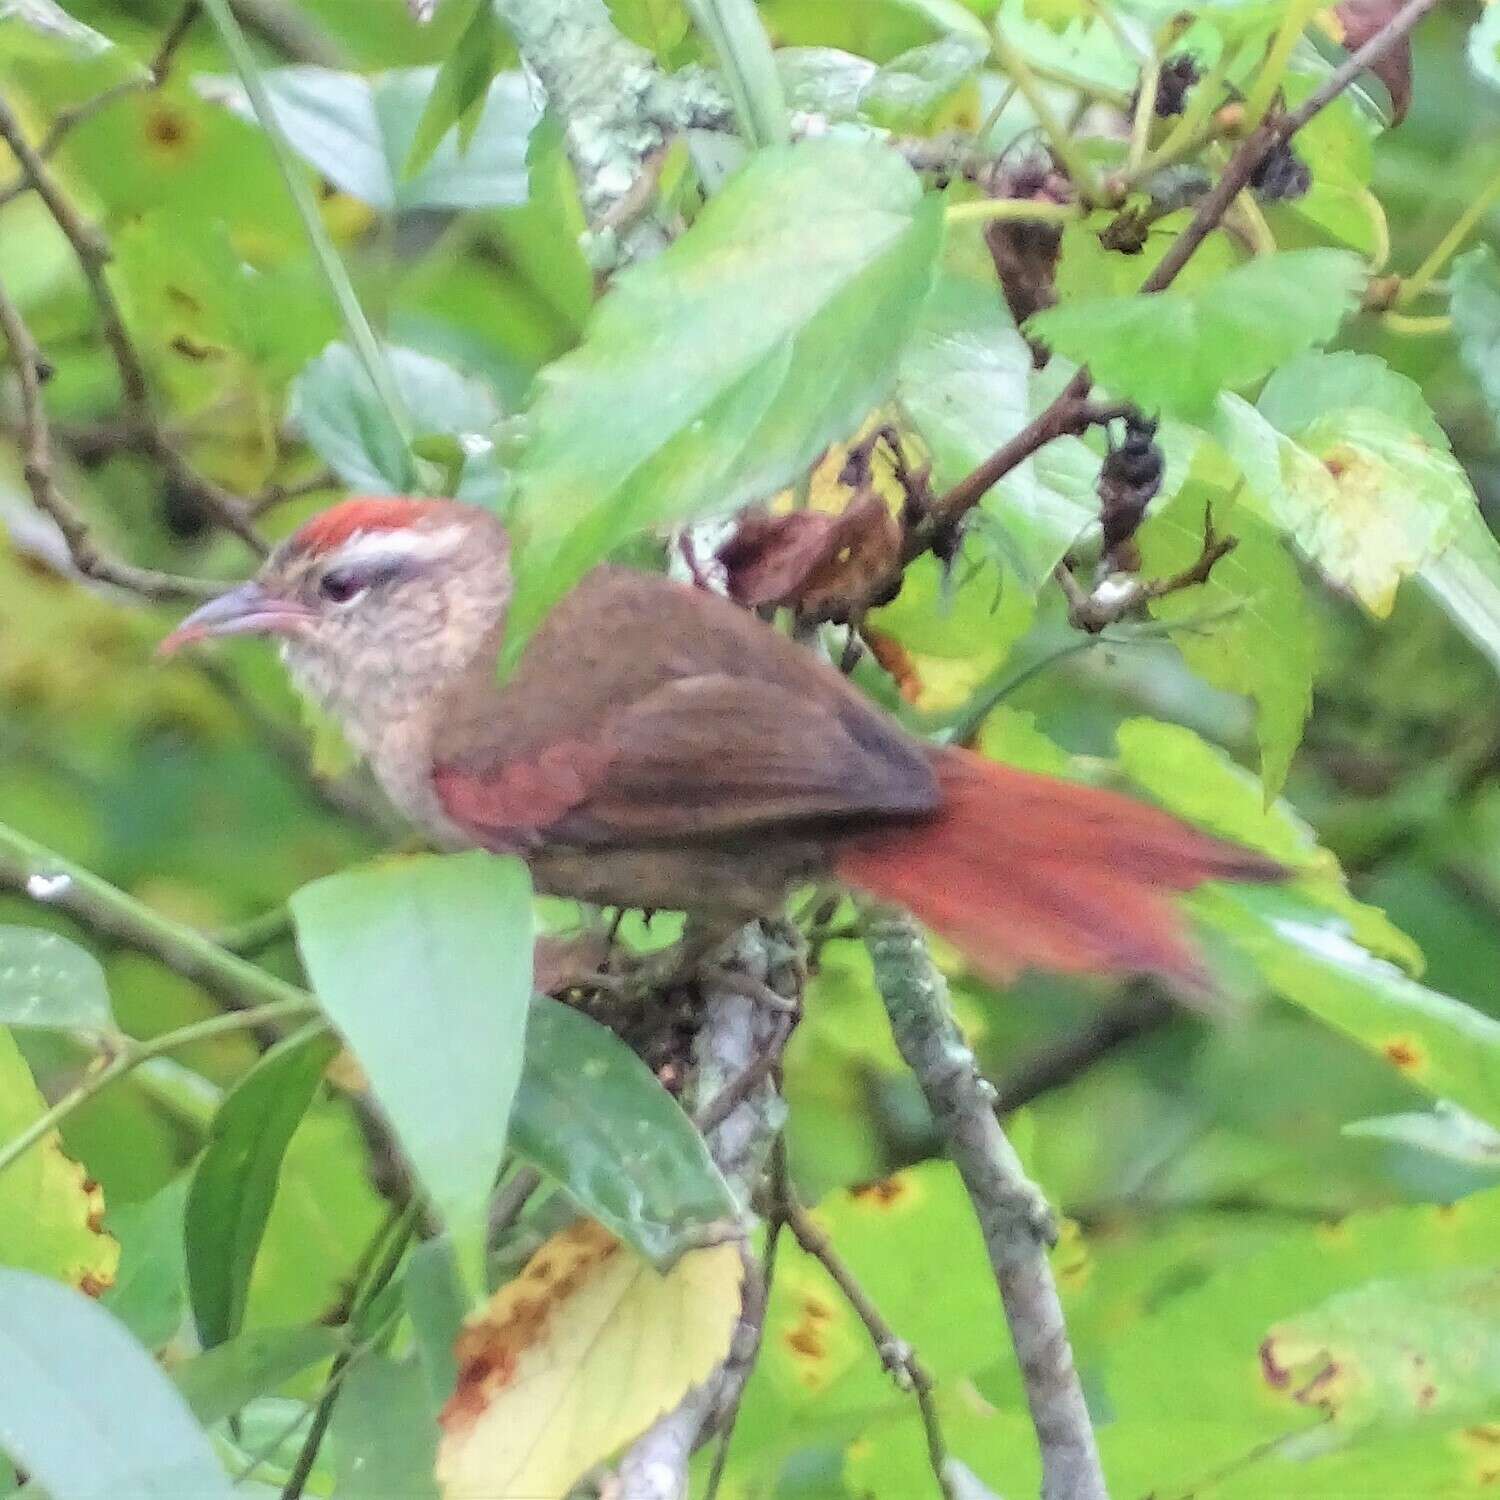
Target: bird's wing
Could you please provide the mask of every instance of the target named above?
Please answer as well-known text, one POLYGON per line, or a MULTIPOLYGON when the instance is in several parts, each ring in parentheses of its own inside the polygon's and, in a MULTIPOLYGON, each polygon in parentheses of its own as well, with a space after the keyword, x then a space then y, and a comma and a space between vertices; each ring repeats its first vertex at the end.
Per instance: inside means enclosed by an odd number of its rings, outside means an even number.
POLYGON ((775 683, 717 673, 676 679, 608 715, 595 734, 555 741, 538 753, 508 756, 473 747, 435 767, 436 791, 448 816, 484 845, 513 849, 543 840, 605 847, 730 835, 766 827, 827 819, 912 815, 936 806, 936 781, 923 753, 866 706, 846 713, 775 683))

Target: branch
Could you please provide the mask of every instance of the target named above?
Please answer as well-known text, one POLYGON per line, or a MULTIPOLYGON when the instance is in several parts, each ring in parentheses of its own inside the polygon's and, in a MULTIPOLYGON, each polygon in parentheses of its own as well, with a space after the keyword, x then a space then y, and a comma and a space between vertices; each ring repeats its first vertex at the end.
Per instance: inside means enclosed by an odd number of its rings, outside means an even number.
POLYGON ((1202 200, 1193 218, 1140 288, 1148 294, 1168 287, 1208 235, 1213 231, 1266 156, 1286 143, 1365 71, 1405 38, 1423 16, 1435 8, 1441 0, 1410 0, 1378 31, 1344 61, 1298 108, 1259 125, 1239 146, 1212 192, 1202 200))
POLYGON ((1004 1306, 1041 1452, 1043 1471, 1042 1500, 1108 1500, 1103 1475, 1047 1255, 1055 1233, 1045 1200, 1026 1174, 994 1115, 994 1090, 981 1078, 972 1053, 952 1017, 946 984, 929 955, 919 926, 906 914, 877 908, 867 920, 866 939, 898 1049, 916 1077, 975 1208, 1004 1306))
POLYGON ((156 601, 201 600, 219 592, 218 584, 133 566, 110 557, 98 547, 80 513, 59 493, 53 477, 50 430, 41 394, 41 385, 46 366, 15 304, 0 286, 0 331, 4 334, 19 381, 21 408, 21 444, 24 476, 36 508, 55 522, 78 573, 156 601))
POLYGON ((76 255, 99 316, 102 334, 117 369, 128 423, 139 432, 143 445, 164 468, 170 480, 262 556, 268 551, 238 498, 193 469, 167 438, 153 411, 145 366, 125 326, 123 314, 104 270, 110 258, 109 247, 95 227, 86 223, 58 184, 4 98, 0 96, 0 135, 19 161, 24 176, 38 194, 76 255))
POLYGON ((278 1004, 311 1007, 308 993, 225 950, 200 933, 158 913, 107 882, 6 825, 0 823, 0 890, 7 890, 69 916, 100 937, 147 954, 235 1009, 278 1004))
POLYGON ((622 36, 602 0, 495 0, 496 10, 515 41, 525 63, 540 80, 550 107, 563 122, 568 152, 579 182, 581 202, 595 235, 594 255, 611 263, 658 252, 667 240, 661 228, 639 220, 624 233, 621 245, 610 244, 617 231, 602 224, 611 209, 631 192, 647 161, 683 128, 705 121, 723 123, 729 106, 720 84, 699 70, 686 69, 669 77, 658 68, 649 52, 622 36))
MULTIPOLYGON (((742 1198, 748 1201, 785 1121, 785 1104, 769 1071, 745 1091, 741 1082, 767 1052, 777 1055, 786 1034, 786 1010, 766 1005, 762 991, 767 986, 793 1007, 800 1002, 802 967, 794 935, 789 943, 776 925, 765 923, 743 927, 734 942, 728 965, 716 965, 702 980, 704 1019, 695 1041, 689 1105, 698 1111, 718 1113, 714 1106, 731 1090, 739 1097, 723 1119, 704 1131, 712 1158, 742 1198), (750 984, 736 984, 736 970, 748 976, 750 984)), ((746 1266, 742 1310, 726 1362, 632 1444, 617 1468, 619 1500, 683 1500, 688 1491, 688 1466, 692 1453, 733 1417, 758 1350, 766 1302, 747 1247, 742 1245, 746 1266)))

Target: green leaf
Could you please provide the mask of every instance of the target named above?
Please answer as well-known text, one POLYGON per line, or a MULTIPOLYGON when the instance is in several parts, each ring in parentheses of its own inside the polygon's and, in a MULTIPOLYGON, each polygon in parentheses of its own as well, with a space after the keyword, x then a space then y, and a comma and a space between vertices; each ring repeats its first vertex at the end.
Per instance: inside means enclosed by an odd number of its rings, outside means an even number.
MULTIPOLYGON (((1479 245, 1453 261, 1450 274, 1450 308, 1460 353, 1483 394, 1493 422, 1500 424, 1500 259, 1489 245, 1479 245)), ((1500 23, 1500 13, 1487 12, 1487 17, 1500 23)))
MULTIPOLYGON (((403 168, 412 155, 425 103, 433 92, 436 68, 396 70, 372 78, 314 66, 294 66, 265 71, 262 78, 279 121, 295 150, 336 187, 382 212, 403 212, 426 208, 484 208, 523 203, 527 192, 525 157, 527 139, 537 116, 530 89, 521 73, 503 72, 490 83, 481 114, 466 146, 451 131, 440 140, 419 172, 403 179, 403 168)), ((198 82, 204 92, 254 125, 254 112, 238 83, 220 78, 198 82)))
POLYGON ((537 995, 527 1027, 526 1056, 512 1122, 512 1148, 565 1187, 579 1207, 664 1270, 703 1237, 711 1226, 736 1219, 740 1210, 733 1194, 711 1159, 702 1137, 648 1067, 613 1032, 561 1002, 537 995))
POLYGON ((1292 889, 1337 918, 1359 943, 1412 970, 1421 969, 1421 951, 1377 909, 1352 898, 1336 857, 1318 845, 1314 831, 1284 802, 1267 803, 1260 783, 1221 752, 1185 727, 1139 718, 1126 721, 1116 732, 1121 767, 1130 778, 1171 811, 1222 836, 1263 851, 1286 865, 1298 877, 1292 889))
POLYGON ((891 0, 894 5, 915 15, 930 23, 941 31, 969 38, 988 47, 989 39, 983 22, 959 0, 891 0))
POLYGON ((259 1329, 243 1333, 177 1366, 173 1380, 197 1420, 207 1428, 229 1418, 258 1396, 270 1393, 310 1367, 334 1356, 341 1347, 341 1337, 334 1329, 314 1327, 259 1329))
POLYGON ((38 928, 0 925, 0 1024, 105 1032, 114 1029, 114 1020, 104 974, 97 960, 86 950, 58 934, 38 928))
POLYGON ((1158 599, 1151 607, 1154 616, 1183 624, 1172 640, 1190 666, 1213 685, 1250 696, 1256 704, 1262 775, 1267 801, 1279 794, 1311 708, 1315 646, 1312 622, 1297 569, 1271 529, 1217 486, 1192 479, 1166 507, 1149 519, 1139 536, 1144 574, 1167 578, 1191 566, 1201 553, 1206 509, 1220 534, 1236 538, 1236 549, 1218 560, 1205 584, 1158 599))
POLYGON ((1379 1426, 1385 1434, 1395 1425, 1434 1420, 1452 1423, 1489 1414, 1500 1395, 1500 1270, 1489 1267, 1443 1271, 1369 1282, 1271 1327, 1262 1346, 1262 1361, 1268 1371, 1294 1389, 1332 1369, 1335 1377, 1323 1376, 1325 1409, 1342 1434, 1379 1426))
MULTIPOLYGON (((408 1256, 403 1277, 403 1291, 417 1354, 427 1380, 431 1410, 440 1411, 454 1392, 457 1376, 455 1345, 469 1308, 450 1238, 438 1235, 421 1243, 408 1256)), ((536 1025, 534 1016, 528 1026, 536 1025)))
POLYGON ((1343 1126, 1343 1134, 1350 1137, 1389 1140, 1453 1161, 1500 1171, 1500 1131, 1447 1100, 1439 1100, 1432 1110, 1377 1117, 1352 1122, 1343 1126))
POLYGON ((531 436, 518 476, 516 588, 505 646, 511 664, 541 615, 589 567, 632 534, 736 507, 774 492, 812 463, 830 442, 847 435, 892 385, 895 364, 928 284, 941 232, 940 201, 926 198, 909 167, 881 145, 828 139, 761 151, 707 206, 693 227, 659 258, 627 269, 598 305, 583 346, 542 371, 530 416, 531 436))
POLYGON ((1403 1076, 1438 1097, 1450 1100, 1493 1124, 1500 1123, 1500 1022, 1469 1006, 1422 986, 1389 963, 1370 954, 1351 938, 1346 921, 1312 907, 1295 893, 1273 889, 1207 892, 1194 898, 1194 906, 1254 962, 1270 987, 1399 1069, 1403 1076))
POLYGON ((1319 418, 1357 407, 1383 413, 1436 448, 1448 449, 1448 439, 1417 382, 1391 368, 1379 355, 1349 351, 1311 352, 1299 355, 1272 373, 1255 403, 1262 416, 1283 432, 1294 437, 1319 418))
MULTIPOLYGON (((993 287, 972 278, 940 273, 900 365, 897 393, 902 408, 931 452, 935 484, 941 489, 955 484, 1024 426, 1031 418, 1032 359, 1030 349, 1003 312, 993 287)), ((1003 552, 1025 584, 1035 591, 1085 526, 1097 520, 1098 504, 1090 489, 1099 463, 1078 438, 1062 438, 1002 478, 982 501, 984 513, 1006 544, 1003 552), (1083 492, 1052 483, 1048 467, 1070 463, 1086 473, 1083 492)))
POLYGON ((433 1475, 439 1434, 420 1366, 411 1358, 398 1362, 376 1354, 360 1360, 351 1371, 335 1408, 331 1432, 336 1459, 336 1493, 344 1500, 436 1500, 438 1493, 433 1475))
MULTIPOLYGON (((310 444, 350 488, 371 493, 402 493, 407 490, 408 457, 400 436, 390 425, 362 363, 346 344, 334 343, 303 369, 291 387, 288 414, 310 444)), ((416 434, 421 438, 445 437, 455 443, 463 458, 457 490, 461 492, 472 467, 479 467, 493 448, 492 430, 500 415, 500 407, 487 385, 424 353, 397 346, 386 346, 390 369, 416 434)))
POLYGON ((1476 646, 1485 653, 1500 672, 1500 543, 1475 505, 1459 513, 1451 539, 1440 554, 1424 563, 1418 575, 1421 583, 1476 646))
POLYGON ((444 136, 457 124, 460 128, 460 142, 467 148, 480 121, 480 108, 498 68, 501 36, 491 0, 476 0, 469 22, 438 72, 420 119, 404 165, 404 175, 409 178, 426 165, 444 136))
POLYGON ((157 1349, 175 1335, 181 1326, 186 1302, 186 1271, 184 1237, 185 1209, 191 1174, 184 1171, 145 1201, 110 1210, 105 1219, 107 1229, 120 1245, 120 1263, 115 1280, 101 1301, 147 1348, 157 1349))
POLYGON ((425 856, 335 875, 301 888, 290 900, 301 954, 321 1003, 350 1046, 419 1181, 452 1232, 461 1263, 476 1286, 483 1257, 486 1205, 498 1170, 520 1073, 531 982, 532 923, 529 875, 521 861, 477 853, 425 856))
POLYGON ((1468 59, 1477 77, 1493 87, 1500 88, 1500 14, 1491 7, 1486 7, 1470 30, 1468 41, 1468 59))
POLYGON ((988 45, 964 34, 954 34, 944 39, 904 52, 879 68, 860 90, 857 109, 864 118, 883 128, 895 131, 922 131, 942 107, 964 84, 975 77, 988 55, 988 45))
POLYGON ((0 0, 0 24, 10 21, 18 22, 79 59, 96 57, 112 50, 114 45, 110 38, 74 18, 52 0, 0 0))
POLYGON ((202 1343, 210 1348, 232 1338, 242 1326, 255 1261, 276 1194, 281 1165, 289 1143, 319 1088, 325 1069, 337 1050, 337 1042, 325 1029, 308 1029, 274 1046, 226 1097, 214 1120, 209 1143, 194 1172, 186 1207, 187 1281, 193 1313, 202 1343))
POLYGON ((1248 386, 1290 357, 1333 336, 1355 304, 1367 274, 1360 257, 1345 251, 1318 249, 1289 251, 1261 257, 1204 286, 1185 291, 1104 299, 1048 309, 1030 318, 1027 329, 1059 353, 1089 366, 1096 379, 1117 396, 1133 400, 1149 411, 1163 411, 1190 419, 1206 417, 1220 391, 1248 386))
MULTIPOLYGON (((29 1268, 97 1293, 113 1282, 119 1260, 119 1246, 102 1228, 103 1196, 99 1186, 80 1164, 65 1154, 59 1133, 54 1129, 0 1174, 0 1265, 29 1268)), ((10 1140, 41 1117, 46 1104, 9 1029, 0 1028, 0 1140, 10 1140)))
POLYGON ((0 1446, 57 1500, 231 1500, 234 1493, 208 1442, 183 1401, 145 1351, 113 1317, 88 1298, 33 1273, 0 1268, 0 1446))
POLYGON ((1251 497, 1333 581, 1344 586, 1378 618, 1390 614, 1399 581, 1439 556, 1476 505, 1467 478, 1452 456, 1379 409, 1355 407, 1319 416, 1293 439, 1275 429, 1256 408, 1228 393, 1220 399, 1218 434, 1250 484, 1251 497))

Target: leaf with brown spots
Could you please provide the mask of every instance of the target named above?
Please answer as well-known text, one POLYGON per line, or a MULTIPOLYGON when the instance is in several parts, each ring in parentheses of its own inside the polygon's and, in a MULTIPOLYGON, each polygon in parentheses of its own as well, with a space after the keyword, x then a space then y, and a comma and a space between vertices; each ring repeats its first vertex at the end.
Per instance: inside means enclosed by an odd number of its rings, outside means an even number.
MULTIPOLYGON (((58 1132, 52 1131, 0 1175, 0 1263, 41 1272, 97 1297, 113 1283, 119 1260, 119 1244, 102 1229, 104 1206, 102 1190, 81 1165, 65 1155, 58 1132)), ((9 1030, 0 1029, 0 1139, 10 1139, 36 1121, 46 1105, 9 1030)))
POLYGON ((1491 1413, 1500 1394, 1500 1271, 1463 1269, 1372 1282, 1333 1297, 1312 1310, 1272 1326, 1260 1348, 1261 1369, 1268 1385, 1291 1402, 1323 1412, 1336 1429, 1347 1435, 1378 1423, 1381 1429, 1426 1419, 1452 1422, 1491 1413))
POLYGON ((456 1344, 457 1385, 440 1418, 443 1431, 436 1472, 444 1500, 551 1500, 565 1496, 583 1473, 637 1436, 723 1361, 739 1316, 742 1263, 738 1247, 728 1244, 690 1252, 663 1275, 593 1221, 584 1220, 553 1236, 463 1329, 456 1344))

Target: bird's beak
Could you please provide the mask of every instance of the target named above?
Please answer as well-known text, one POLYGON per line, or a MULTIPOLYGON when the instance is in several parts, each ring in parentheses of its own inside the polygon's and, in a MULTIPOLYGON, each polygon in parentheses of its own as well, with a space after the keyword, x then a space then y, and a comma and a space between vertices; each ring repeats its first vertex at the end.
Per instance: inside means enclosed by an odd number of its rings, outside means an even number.
POLYGON ((161 642, 157 649, 158 656, 170 655, 185 645, 205 639, 238 634, 289 635, 313 615, 304 605, 270 595, 257 581, 252 580, 229 590, 198 608, 161 642))

